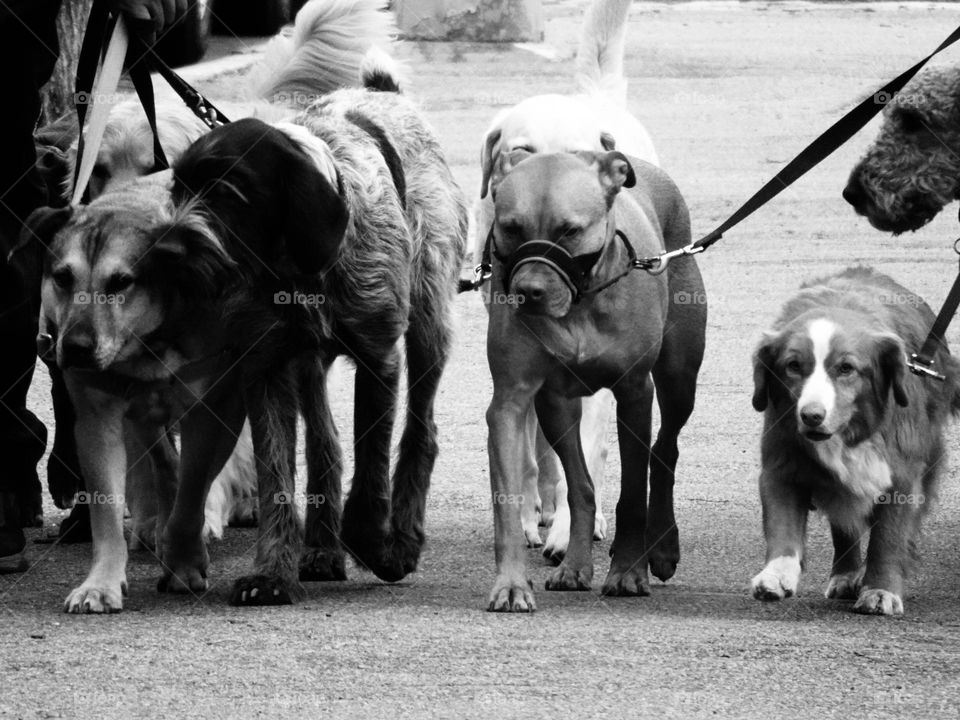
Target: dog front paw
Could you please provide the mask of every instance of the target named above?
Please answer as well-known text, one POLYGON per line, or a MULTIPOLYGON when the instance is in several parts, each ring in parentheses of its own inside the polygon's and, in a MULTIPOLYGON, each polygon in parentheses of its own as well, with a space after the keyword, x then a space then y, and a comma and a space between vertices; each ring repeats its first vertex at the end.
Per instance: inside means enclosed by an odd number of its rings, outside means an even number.
POLYGON ((545 589, 549 591, 588 591, 592 588, 593 569, 591 565, 586 565, 579 568, 571 567, 564 562, 553 571, 545 584, 545 589))
POLYGON ((604 515, 598 511, 595 517, 594 530, 593 537, 595 541, 601 541, 607 538, 608 524, 604 515))
POLYGON ((863 574, 864 569, 862 566, 859 570, 832 575, 829 580, 825 593, 825 597, 829 599, 856 599, 859 595, 862 584, 863 574))
POLYGON ((772 559, 761 572, 752 579, 752 594, 756 599, 772 601, 792 596, 796 593, 801 571, 800 562, 796 556, 784 556, 772 559))
POLYGON ((288 581, 278 576, 261 574, 241 577, 235 582, 230 599, 230 604, 234 606, 260 606, 292 604, 295 600, 302 599, 306 593, 302 586, 296 580, 288 581))
POLYGON ((532 585, 529 580, 499 575, 489 597, 488 612, 532 613, 536 610, 536 606, 532 589, 532 585))
POLYGON ((175 550, 171 549, 169 543, 165 546, 161 560, 164 568, 164 573, 157 585, 158 592, 201 594, 207 590, 207 573, 209 561, 205 545, 199 541, 192 547, 179 547, 175 550))
POLYGON ((344 554, 340 551, 321 548, 305 548, 301 556, 299 566, 299 581, 343 581, 347 579, 344 554))
POLYGON ((125 579, 106 581, 92 580, 88 579, 80 586, 72 591, 67 597, 63 605, 64 612, 72 614, 104 614, 121 612, 123 605, 123 597, 127 595, 127 584, 125 579))
POLYGON ((626 569, 619 569, 611 568, 602 586, 602 594, 606 596, 650 596, 649 580, 647 575, 646 568, 642 563, 637 563, 626 569))
POLYGON ((854 611, 864 614, 883 615, 903 615, 903 604, 900 596, 887 590, 876 588, 864 588, 860 592, 856 602, 853 607, 854 611))
POLYGON ((676 525, 672 524, 668 528, 661 530, 652 527, 647 530, 645 543, 648 550, 647 555, 650 572, 657 578, 664 582, 670 579, 675 573, 680 560, 679 532, 676 525))
POLYGON ((570 542, 570 526, 571 520, 568 507, 562 506, 556 513, 549 528, 542 552, 543 556, 553 563, 559 565, 565 557, 570 542))

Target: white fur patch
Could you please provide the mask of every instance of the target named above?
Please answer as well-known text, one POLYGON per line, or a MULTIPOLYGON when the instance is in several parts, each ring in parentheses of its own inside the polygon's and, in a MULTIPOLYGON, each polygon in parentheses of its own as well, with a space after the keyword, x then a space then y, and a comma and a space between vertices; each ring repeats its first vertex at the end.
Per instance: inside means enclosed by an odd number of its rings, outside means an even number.
POLYGON ((814 497, 815 504, 834 522, 852 530, 862 529, 865 518, 872 510, 879 497, 892 488, 891 470, 886 457, 882 438, 875 436, 864 441, 853 447, 846 446, 841 438, 834 436, 829 439, 811 444, 811 450, 814 455, 859 502, 852 502, 848 496, 814 497))
POLYGON ((283 132, 292 140, 297 143, 301 150, 311 158, 318 170, 334 188, 338 187, 338 173, 332 152, 325 142, 311 133, 307 128, 288 122, 276 122, 273 126, 283 132))
POLYGON ((801 573, 801 565, 799 556, 780 556, 769 561, 761 572, 752 579, 752 590, 754 597, 759 599, 774 600, 789 597, 796 593, 801 573))
POLYGON ((836 403, 836 392, 832 380, 827 372, 826 361, 830 351, 831 340, 837 329, 836 324, 826 319, 818 319, 811 322, 807 329, 813 345, 814 355, 814 368, 812 374, 805 380, 797 405, 798 423, 803 425, 799 415, 810 404, 816 403, 822 406, 826 412, 823 424, 827 427, 831 426, 831 416, 834 411, 836 403))

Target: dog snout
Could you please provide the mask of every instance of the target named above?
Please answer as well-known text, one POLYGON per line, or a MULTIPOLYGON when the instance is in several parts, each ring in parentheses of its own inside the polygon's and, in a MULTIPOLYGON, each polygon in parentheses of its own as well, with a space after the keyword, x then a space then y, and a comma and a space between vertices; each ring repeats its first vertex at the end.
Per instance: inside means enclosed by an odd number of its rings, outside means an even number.
POLYGON ((851 175, 846 186, 842 192, 842 196, 850 205, 856 209, 860 209, 866 204, 867 200, 866 191, 859 177, 859 173, 855 170, 851 175))
POLYGON ((66 368, 89 368, 95 366, 95 348, 92 338, 87 335, 77 333, 64 337, 61 346, 61 367, 66 368))
POLYGON ((813 402, 803 407, 800 412, 800 417, 803 424, 809 428, 817 428, 821 426, 826 417, 827 412, 825 407, 821 403, 813 402))
POLYGON ((529 278, 515 284, 515 294, 525 302, 540 303, 547 297, 547 288, 545 283, 539 279, 529 278))

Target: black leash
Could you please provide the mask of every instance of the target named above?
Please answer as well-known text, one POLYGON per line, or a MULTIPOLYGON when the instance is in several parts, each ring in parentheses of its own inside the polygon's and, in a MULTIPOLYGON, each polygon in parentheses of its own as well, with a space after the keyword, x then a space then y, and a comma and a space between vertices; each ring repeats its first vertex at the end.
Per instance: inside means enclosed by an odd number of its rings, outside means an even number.
MULTIPOLYGON (((946 348, 944 337, 947 330, 960 305, 960 270, 919 352, 912 354, 907 366, 914 374, 939 380, 944 382, 945 376, 934 368, 936 351, 942 347, 946 348)), ((960 256, 960 237, 954 243, 954 250, 960 256)))
MULTIPOLYGON (((229 119, 174 71, 135 33, 131 31, 127 56, 127 69, 150 126, 153 137, 154 171, 168 168, 169 164, 162 148, 157 126, 154 94, 150 71, 155 71, 163 77, 188 107, 211 129, 219 125, 228 123, 229 119)), ((83 131, 88 105, 91 95, 99 61, 105 49, 117 20, 110 12, 105 0, 95 0, 91 9, 79 56, 75 84, 75 105, 80 130, 74 183, 80 168, 79 158, 83 158, 84 138, 83 131)))

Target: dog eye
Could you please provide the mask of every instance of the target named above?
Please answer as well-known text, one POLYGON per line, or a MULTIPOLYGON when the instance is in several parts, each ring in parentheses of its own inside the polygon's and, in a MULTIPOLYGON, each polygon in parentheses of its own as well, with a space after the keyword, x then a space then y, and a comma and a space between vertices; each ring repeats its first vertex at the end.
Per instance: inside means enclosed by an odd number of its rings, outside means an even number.
POLYGON ((67 268, 62 268, 52 272, 51 276, 55 285, 62 290, 69 290, 73 284, 73 276, 71 271, 67 268))
POLYGON ((794 359, 795 360, 790 360, 786 363, 785 368, 788 373, 795 374, 802 374, 802 366, 799 361, 794 359))
POLYGON ((109 293, 116 293, 127 288, 134 283, 134 277, 125 273, 120 273, 110 277, 106 284, 106 291, 109 293))
POLYGON ((926 126, 923 116, 919 113, 913 110, 905 109, 900 112, 899 117, 902 130, 906 133, 914 133, 922 131, 926 126))
POLYGON ((848 376, 856 372, 856 367, 848 362, 842 362, 837 366, 836 371, 839 376, 848 376))
POLYGON ((91 177, 100 180, 106 180, 108 176, 108 171, 107 166, 101 163, 97 163, 92 170, 91 177))
POLYGON ((557 234, 559 240, 577 235, 582 229, 581 227, 573 224, 564 224, 557 229, 557 234))

